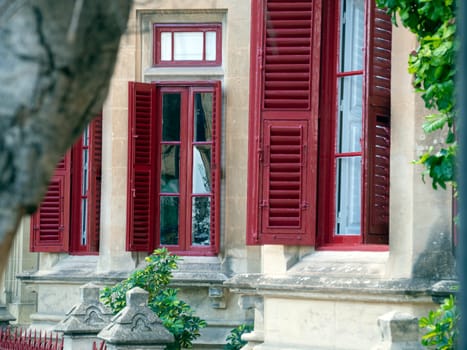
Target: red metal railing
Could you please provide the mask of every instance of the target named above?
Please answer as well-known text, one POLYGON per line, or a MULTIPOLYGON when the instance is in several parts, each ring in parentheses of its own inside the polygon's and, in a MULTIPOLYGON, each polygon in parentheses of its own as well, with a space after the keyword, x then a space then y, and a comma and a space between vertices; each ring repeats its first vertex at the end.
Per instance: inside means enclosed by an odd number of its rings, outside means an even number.
POLYGON ((7 328, 5 329, 0 329, 0 350, 63 350, 63 339, 58 337, 58 334, 52 335, 54 334, 40 331, 24 330, 20 328, 13 330, 7 328))
POLYGON ((93 349, 91 350, 107 350, 107 349, 106 345, 104 341, 102 341, 99 346, 99 348, 96 344, 96 342, 93 343, 93 349))

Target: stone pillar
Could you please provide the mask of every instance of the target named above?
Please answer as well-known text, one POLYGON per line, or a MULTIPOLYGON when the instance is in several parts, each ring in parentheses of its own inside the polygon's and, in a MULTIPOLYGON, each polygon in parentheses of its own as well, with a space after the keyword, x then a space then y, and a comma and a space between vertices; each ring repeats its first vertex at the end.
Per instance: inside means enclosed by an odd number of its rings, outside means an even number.
POLYGON ((415 317, 407 313, 403 313, 392 311, 383 315, 378 318, 378 323, 381 333, 381 343, 374 347, 372 350, 422 350, 424 349, 419 340, 419 332, 418 319, 415 317))
POLYGON ((439 143, 441 134, 434 133, 429 137, 423 132, 422 125, 425 121, 424 116, 433 113, 424 108, 423 102, 419 94, 415 93, 411 83, 413 79, 407 70, 408 55, 419 45, 415 36, 400 24, 398 27, 392 26, 392 60, 391 113, 390 216, 390 255, 388 263, 388 279, 403 278, 447 279, 455 277, 454 264, 451 242, 451 191, 440 190, 434 191, 431 185, 431 180, 427 175, 425 184, 420 176, 424 166, 412 164, 412 160, 416 159, 435 142, 439 143))
POLYGON ((240 298, 239 302, 241 309, 249 309, 253 308, 255 310, 254 319, 254 328, 253 332, 242 334, 241 339, 248 342, 241 350, 253 350, 255 346, 264 343, 264 304, 263 297, 259 296, 249 295, 245 295, 240 298))
POLYGON ((5 305, 0 305, 0 328, 5 328, 9 326, 10 322, 15 320, 15 317, 12 316, 7 309, 5 305))
POLYGON ((162 322, 148 306, 148 297, 149 293, 138 287, 136 287, 126 293, 126 298, 127 306, 122 310, 112 319, 110 324, 103 329, 97 336, 106 341, 108 350, 140 350, 165 349, 167 344, 174 342, 174 337, 162 324, 162 322))
POLYGON ((98 341, 97 335, 105 326, 109 324, 113 315, 111 310, 99 301, 99 287, 92 283, 88 283, 80 288, 81 302, 73 307, 67 314, 66 318, 54 327, 54 331, 63 333, 64 339, 64 350, 72 350, 91 349, 94 341, 98 341))

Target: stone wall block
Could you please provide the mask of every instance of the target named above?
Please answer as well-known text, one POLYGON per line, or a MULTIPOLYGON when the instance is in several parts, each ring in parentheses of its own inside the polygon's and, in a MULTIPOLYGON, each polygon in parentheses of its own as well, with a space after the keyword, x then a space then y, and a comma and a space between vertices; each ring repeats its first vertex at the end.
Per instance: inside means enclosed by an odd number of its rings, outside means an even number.
POLYGON ((110 324, 103 329, 97 336, 106 341, 109 350, 128 349, 136 349, 140 350, 153 349, 164 349, 166 344, 174 342, 174 337, 162 324, 162 322, 147 305, 149 293, 137 286, 126 293, 127 306, 122 310, 112 319, 110 324))
POLYGON ((381 333, 381 343, 374 347, 372 350, 422 350, 423 348, 419 340, 419 332, 418 319, 411 314, 392 311, 383 315, 378 318, 378 323, 381 333))

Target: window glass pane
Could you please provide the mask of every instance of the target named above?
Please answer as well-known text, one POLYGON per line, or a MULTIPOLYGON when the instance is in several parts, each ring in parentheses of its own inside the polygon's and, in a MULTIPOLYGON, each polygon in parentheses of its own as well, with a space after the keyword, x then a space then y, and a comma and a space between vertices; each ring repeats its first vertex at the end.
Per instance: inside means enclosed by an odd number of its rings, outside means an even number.
POLYGON ((210 222, 211 202, 210 197, 192 197, 192 245, 203 246, 210 246, 210 222))
POLYGON ((194 141, 208 141, 212 140, 212 120, 213 98, 213 93, 194 93, 194 141))
POLYGON ((180 162, 180 145, 161 145, 161 166, 160 189, 162 193, 179 193, 179 180, 180 176, 179 172, 180 162))
POLYGON ((194 61, 203 59, 203 32, 174 32, 174 60, 194 60, 194 61))
POLYGON ((205 56, 206 61, 215 61, 216 59, 216 32, 212 31, 211 31, 205 33, 205 40, 206 54, 205 52, 206 58, 205 56))
POLYGON ((86 245, 87 243, 87 217, 87 198, 83 198, 82 200, 81 198, 81 231, 80 244, 82 245, 86 245))
POLYGON ((360 141, 362 133, 362 75, 350 76, 339 79, 339 106, 337 119, 336 148, 337 153, 352 152, 359 152, 361 149, 361 145, 360 141))
POLYGON ((341 0, 340 39, 340 68, 342 72, 359 70, 363 68, 363 55, 364 33, 364 0, 341 0))
POLYGON ((348 157, 337 159, 336 170, 336 225, 335 231, 337 235, 359 235, 361 228, 361 157, 348 157))
POLYGON ((180 141, 180 119, 181 97, 180 93, 164 93, 162 99, 162 141, 180 141))
POLYGON ((172 59, 172 33, 170 32, 162 32, 161 35, 161 51, 160 55, 161 61, 171 61, 172 59))
POLYGON ((87 245, 87 234, 88 220, 87 209, 88 201, 87 199, 89 187, 89 148, 89 125, 84 131, 82 138, 82 158, 81 181, 81 226, 80 245, 87 245))
POLYGON ((160 199, 160 243, 163 245, 177 245, 178 241, 179 233, 178 234, 179 226, 179 198, 174 196, 162 196, 160 199))
POLYGON ((206 194, 211 192, 211 146, 207 145, 201 146, 193 146, 193 188, 192 190, 194 194, 206 194))

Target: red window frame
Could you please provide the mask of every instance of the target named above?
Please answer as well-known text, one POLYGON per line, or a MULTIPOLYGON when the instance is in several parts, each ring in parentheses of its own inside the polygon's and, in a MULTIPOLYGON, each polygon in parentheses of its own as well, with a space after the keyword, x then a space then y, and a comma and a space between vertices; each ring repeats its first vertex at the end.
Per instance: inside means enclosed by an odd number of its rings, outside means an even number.
POLYGON ((365 60, 363 69, 356 71, 341 72, 339 66, 339 23, 340 11, 339 0, 323 2, 323 37, 322 56, 327 64, 321 67, 322 75, 328 78, 321 81, 321 89, 322 93, 320 102, 321 118, 319 137, 319 147, 318 212, 318 224, 317 246, 323 249, 329 248, 333 249, 386 250, 388 241, 387 225, 385 234, 373 234, 371 223, 373 219, 373 193, 374 161, 370 158, 374 157, 374 140, 375 125, 371 118, 384 119, 389 119, 388 110, 381 111, 380 104, 388 105, 389 93, 385 92, 382 100, 386 99, 382 104, 380 100, 373 104, 379 109, 375 115, 370 106, 374 98, 372 89, 376 84, 372 81, 374 72, 374 46, 375 20, 382 10, 376 9, 373 2, 366 0, 364 4, 365 8, 365 29, 364 48, 365 60), (336 220, 335 216, 336 206, 336 159, 348 156, 361 156, 362 165, 361 180, 361 229, 359 235, 335 235, 336 220), (361 151, 342 154, 336 152, 336 140, 338 101, 338 82, 340 78, 347 76, 363 76, 362 127, 361 151))
MULTIPOLYGON (((344 77, 365 76, 365 70, 342 72, 339 67, 340 53, 340 32, 339 28, 340 8, 339 0, 325 2, 323 6, 323 29, 326 36, 322 48, 322 54, 327 64, 322 66, 322 75, 328 77, 322 81, 323 90, 321 108, 323 117, 320 126, 320 143, 319 147, 320 157, 319 190, 318 208, 323 207, 327 210, 319 210, 318 221, 318 235, 317 244, 321 246, 332 244, 357 245, 363 243, 363 233, 352 235, 335 235, 336 220, 335 216, 336 208, 336 175, 337 159, 355 156, 360 156, 363 163, 365 155, 363 147, 364 143, 360 142, 362 147, 359 152, 338 153, 336 139, 338 104, 338 87, 339 79, 344 77)), ((361 222, 363 224, 364 212, 362 204, 361 222)), ((362 123, 365 123, 365 113, 363 109, 362 123)), ((364 1, 366 9, 368 1, 364 1)), ((366 101, 361 101, 363 107, 366 101)), ((360 200, 364 200, 363 193, 360 200)), ((362 180, 364 175, 362 170, 362 180)), ((361 182, 361 192, 363 187, 361 182)))
POLYGON ((221 23, 208 23, 186 24, 165 24, 155 23, 153 26, 153 46, 154 50, 153 55, 153 65, 161 67, 180 66, 219 66, 222 62, 222 27, 221 23), (189 32, 204 33, 203 38, 203 60, 173 60, 174 40, 173 33, 177 32, 189 32), (161 61, 161 32, 171 32, 172 34, 172 60, 168 61, 161 61), (210 32, 213 31, 216 33, 216 58, 214 61, 206 60, 206 32, 210 32))
POLYGON ((71 197, 70 248, 70 253, 77 255, 97 255, 99 250, 100 214, 100 196, 101 174, 101 150, 102 136, 101 129, 102 117, 100 116, 89 125, 87 132, 88 138, 87 144, 84 140, 85 135, 81 136, 72 148, 71 152, 72 172, 71 197), (83 150, 87 150, 88 154, 87 179, 87 191, 82 194, 83 178, 83 150), (86 215, 86 242, 84 245, 81 240, 83 214, 82 199, 87 199, 87 203, 84 215, 86 215))
POLYGON ((202 255, 209 256, 216 255, 219 251, 220 211, 220 154, 221 120, 221 89, 219 81, 164 82, 142 83, 129 82, 129 147, 127 231, 127 251, 150 251, 161 246, 160 231, 160 197, 168 194, 160 191, 161 152, 163 144, 181 144, 180 153, 179 192, 169 194, 180 198, 179 215, 179 239, 177 245, 164 245, 172 252, 179 255, 202 255), (190 173, 193 164, 192 147, 199 144, 211 144, 211 189, 210 244, 206 246, 191 245, 191 193, 192 179, 190 173), (212 142, 193 142, 193 95, 197 92, 213 92, 212 142), (164 92, 181 93, 181 108, 180 141, 162 141, 162 96, 164 92))

